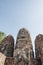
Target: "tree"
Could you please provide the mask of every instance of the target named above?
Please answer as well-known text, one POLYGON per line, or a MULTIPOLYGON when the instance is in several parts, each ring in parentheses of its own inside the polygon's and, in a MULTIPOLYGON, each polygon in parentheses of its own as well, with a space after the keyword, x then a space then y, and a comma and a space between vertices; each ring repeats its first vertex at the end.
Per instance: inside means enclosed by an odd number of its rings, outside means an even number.
POLYGON ((0 32, 0 43, 6 35, 4 32, 0 32))

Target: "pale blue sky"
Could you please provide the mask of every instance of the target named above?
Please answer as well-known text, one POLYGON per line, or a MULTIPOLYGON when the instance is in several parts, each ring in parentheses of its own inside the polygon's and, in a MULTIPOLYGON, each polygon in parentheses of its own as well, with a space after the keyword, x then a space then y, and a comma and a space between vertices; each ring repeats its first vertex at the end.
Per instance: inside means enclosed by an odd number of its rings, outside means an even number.
POLYGON ((29 31, 32 39, 32 43, 34 40, 36 35, 40 33, 43 34, 43 0, 0 0, 0 31, 2 31, 6 33, 7 34, 12 34, 16 40, 16 38, 17 34, 20 28, 24 27, 25 28, 29 31))

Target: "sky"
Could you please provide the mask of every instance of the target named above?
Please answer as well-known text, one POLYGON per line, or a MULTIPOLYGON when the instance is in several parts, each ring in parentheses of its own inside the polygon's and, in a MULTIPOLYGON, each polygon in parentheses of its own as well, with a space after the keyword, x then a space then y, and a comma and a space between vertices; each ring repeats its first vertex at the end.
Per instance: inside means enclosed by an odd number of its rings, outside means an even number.
POLYGON ((41 34, 43 34, 43 0, 0 0, 0 31, 5 32, 6 35, 10 34, 13 35, 14 39, 16 40, 18 32, 21 28, 26 28, 30 33, 32 41, 33 47, 34 45, 34 43, 36 35, 41 34))

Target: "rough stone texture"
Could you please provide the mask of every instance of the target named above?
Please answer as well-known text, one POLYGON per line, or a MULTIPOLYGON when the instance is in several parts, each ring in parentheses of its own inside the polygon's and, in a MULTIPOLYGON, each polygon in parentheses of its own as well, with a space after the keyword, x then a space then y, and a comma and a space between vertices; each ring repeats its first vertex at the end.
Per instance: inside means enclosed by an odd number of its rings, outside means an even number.
POLYGON ((26 61, 25 63, 24 59, 22 59, 18 62, 20 63, 16 63, 15 59, 12 57, 7 57, 5 61, 5 64, 3 65, 26 65, 26 61))
MULTIPOLYGON (((5 64, 3 65, 29 65, 27 61, 26 62, 24 58, 23 60, 23 58, 19 60, 19 63, 15 61, 15 58, 11 57, 7 57, 5 61, 5 64)), ((41 64, 39 59, 33 59, 30 64, 31 65, 43 65, 41 64)))
POLYGON ((20 59, 26 59, 24 61, 26 62, 24 63, 30 64, 31 60, 32 58, 33 60, 33 50, 32 46, 31 42, 32 44, 31 40, 30 33, 28 33, 28 31, 24 28, 23 28, 19 30, 16 42, 16 46, 14 52, 14 56, 16 60, 16 62, 19 62, 20 59), (17 61, 17 59, 18 59, 18 60, 17 61))
POLYGON ((35 47, 36 59, 40 59, 42 63, 42 65, 43 65, 43 35, 41 34, 40 34, 36 36, 35 43, 35 47))
POLYGON ((4 65, 6 57, 6 56, 0 52, 0 65, 4 65))
POLYGON ((8 57, 13 57, 14 47, 14 40, 12 36, 10 35, 9 35, 3 39, 0 46, 0 52, 1 52, 8 57))
POLYGON ((3 65, 15 65, 15 62, 13 57, 7 57, 5 61, 5 64, 3 65))
POLYGON ((19 65, 24 65, 26 64, 22 61, 17 64, 19 65))
POLYGON ((0 45, 0 65, 43 65, 43 35, 41 34, 37 35, 35 41, 35 48, 36 58, 34 60, 34 55, 33 48, 31 42, 32 44, 31 40, 30 33, 28 33, 28 31, 24 28, 23 28, 19 30, 17 37, 15 49, 14 48, 14 38, 10 35, 9 35, 3 39, 0 45), (13 57, 13 53, 14 51, 14 55, 13 57))
POLYGON ((23 28, 19 30, 17 37, 16 44, 16 48, 22 48, 27 44, 31 44, 31 40, 30 33, 28 33, 28 31, 24 28, 23 28))
POLYGON ((39 59, 34 59, 32 60, 30 65, 42 65, 40 62, 42 61, 39 59))

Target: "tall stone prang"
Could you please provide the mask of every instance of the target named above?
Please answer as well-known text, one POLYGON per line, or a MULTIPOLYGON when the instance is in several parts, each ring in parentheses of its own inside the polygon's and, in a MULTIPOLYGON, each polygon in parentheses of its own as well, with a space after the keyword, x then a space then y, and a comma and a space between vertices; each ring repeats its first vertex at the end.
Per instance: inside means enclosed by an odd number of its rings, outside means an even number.
POLYGON ((33 54, 32 41, 31 40, 30 33, 28 33, 28 32, 25 28, 21 28, 23 29, 20 29, 17 36, 16 45, 14 52, 14 57, 22 58, 23 57, 25 61, 25 65, 27 62, 27 64, 31 64, 31 59, 33 59, 33 54))
POLYGON ((40 64, 41 62, 42 64, 43 65, 43 35, 41 34, 40 34, 36 36, 35 43, 35 49, 36 59, 39 59, 40 60, 40 64))
POLYGON ((28 31, 24 28, 23 28, 19 30, 17 38, 16 43, 17 48, 21 48, 20 49, 24 47, 25 45, 30 44, 30 46, 32 42, 31 41, 30 33, 28 33, 28 31))
POLYGON ((2 52, 5 56, 9 57, 13 57, 14 47, 14 39, 12 35, 9 35, 7 36, 3 39, 1 43, 1 47, 0 52, 2 52))

